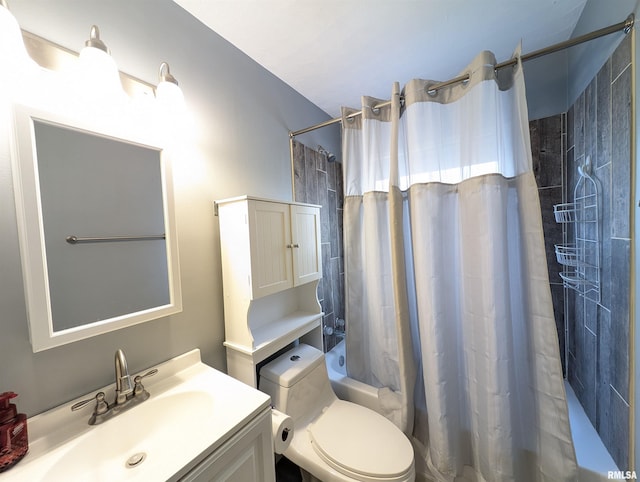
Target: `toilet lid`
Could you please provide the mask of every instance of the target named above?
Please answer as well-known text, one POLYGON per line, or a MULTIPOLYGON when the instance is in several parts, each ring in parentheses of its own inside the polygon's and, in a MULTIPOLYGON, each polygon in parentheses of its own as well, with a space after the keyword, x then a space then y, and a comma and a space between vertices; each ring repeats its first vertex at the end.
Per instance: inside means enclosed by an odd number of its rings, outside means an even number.
POLYGON ((340 472, 347 475, 356 474, 370 477, 391 478, 404 475, 411 469, 413 462, 413 449, 405 435, 392 423, 378 413, 353 403, 338 400, 329 406, 321 416, 308 428, 314 450, 323 460, 340 472))

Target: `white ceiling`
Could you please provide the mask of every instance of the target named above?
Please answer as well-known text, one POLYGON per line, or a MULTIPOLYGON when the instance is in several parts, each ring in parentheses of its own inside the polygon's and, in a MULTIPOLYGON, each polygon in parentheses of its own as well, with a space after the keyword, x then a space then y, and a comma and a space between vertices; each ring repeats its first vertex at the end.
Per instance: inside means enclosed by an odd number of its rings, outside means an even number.
POLYGON ((587 0, 173 0, 178 4, 333 117, 339 116, 341 105, 357 107, 363 94, 388 100, 393 82, 399 81, 401 86, 413 78, 444 80, 454 77, 482 50, 493 50, 499 62, 508 59, 520 40, 525 53, 568 39, 571 35, 587 0))

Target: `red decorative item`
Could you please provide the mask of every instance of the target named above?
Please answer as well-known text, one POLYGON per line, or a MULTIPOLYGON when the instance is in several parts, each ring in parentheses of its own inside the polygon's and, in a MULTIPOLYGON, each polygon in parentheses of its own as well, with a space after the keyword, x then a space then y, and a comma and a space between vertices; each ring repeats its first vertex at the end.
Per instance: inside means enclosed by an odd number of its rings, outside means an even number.
POLYGON ((17 414, 16 405, 8 402, 18 395, 13 392, 5 392, 0 395, 0 472, 7 470, 24 457, 28 450, 27 418, 25 414, 17 414))

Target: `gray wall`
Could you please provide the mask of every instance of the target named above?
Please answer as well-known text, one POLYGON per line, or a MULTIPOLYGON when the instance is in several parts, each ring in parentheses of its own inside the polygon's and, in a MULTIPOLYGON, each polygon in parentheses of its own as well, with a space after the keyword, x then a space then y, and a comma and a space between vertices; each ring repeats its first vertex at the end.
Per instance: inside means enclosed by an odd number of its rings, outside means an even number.
MULTIPOLYGON (((200 348, 205 362, 219 369, 225 369, 223 306, 218 227, 212 208, 213 200, 245 194, 292 201, 288 131, 302 128, 329 119, 326 114, 169 0, 55 1, 31 0, 10 2, 11 8, 22 28, 76 51, 82 49, 92 24, 97 24, 120 69, 151 83, 156 83, 160 62, 167 61, 180 84, 197 126, 190 155, 176 161, 174 167, 175 196, 184 311, 179 314, 34 354, 29 342, 16 222, 7 133, 4 129, 0 135, 0 391, 13 390, 19 394, 18 407, 30 416, 113 382, 113 354, 118 347, 125 350, 132 373, 195 348, 200 348)), ((335 152, 340 148, 339 129, 323 129, 299 138, 310 145, 321 144, 335 152)))
MULTIPOLYGON (((572 48, 568 50, 567 109, 573 104, 614 51, 624 35, 623 33, 615 33, 572 48)), ((628 15, 635 12, 636 20, 638 16, 638 0, 588 0, 571 37, 576 37, 624 21, 628 15)))
MULTIPOLYGON (((550 117, 567 111, 612 53, 623 37, 624 33, 614 33, 556 53, 525 62, 524 67, 529 119, 538 119, 550 117)), ((629 14, 635 11, 637 18, 639 0, 588 0, 572 34, 572 38, 624 21, 629 14)), ((524 43, 523 53, 529 53, 530 49, 524 43)))

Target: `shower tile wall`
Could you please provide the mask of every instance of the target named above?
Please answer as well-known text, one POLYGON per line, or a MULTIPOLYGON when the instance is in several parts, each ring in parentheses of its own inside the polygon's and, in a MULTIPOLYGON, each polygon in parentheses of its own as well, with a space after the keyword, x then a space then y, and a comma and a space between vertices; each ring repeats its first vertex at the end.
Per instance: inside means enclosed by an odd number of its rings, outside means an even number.
POLYGON ((530 126, 535 173, 539 183, 551 284, 562 357, 566 346, 566 376, 606 447, 621 470, 629 470, 629 389, 630 369, 629 352, 630 306, 629 302, 630 280, 631 145, 630 141, 631 125, 631 36, 627 36, 607 62, 566 114, 531 122, 530 126), (569 289, 563 290, 566 306, 562 308, 558 275, 561 267, 557 265, 552 245, 562 241, 562 226, 566 242, 572 242, 574 225, 553 225, 553 204, 572 201, 574 188, 579 178, 577 169, 588 156, 592 159, 594 177, 598 180, 601 217, 600 229, 601 251, 600 259, 601 303, 586 300, 569 289), (566 156, 556 155, 556 146, 566 144, 566 156), (558 194, 557 177, 560 173, 562 177, 563 195, 558 194), (566 337, 562 336, 566 322, 566 337), (563 160, 561 169, 556 163, 563 160))
POLYGON ((566 140, 566 114, 559 115, 529 122, 531 142, 533 168, 537 183, 541 206, 547 261, 554 313, 559 342, 563 373, 566 377, 565 344, 564 288, 559 273, 562 268, 556 260, 554 245, 563 243, 563 226, 555 222, 553 211, 553 206, 563 202, 563 170, 566 140))
MULTIPOLYGON (((321 205, 321 222, 323 277, 318 288, 318 297, 325 315, 323 321, 324 327, 335 331, 335 320, 344 318, 344 262, 342 238, 343 202, 342 173, 341 163, 328 163, 324 155, 294 140, 293 145, 295 201, 321 205)), ((331 350, 338 340, 336 335, 324 335, 325 351, 331 350)))

